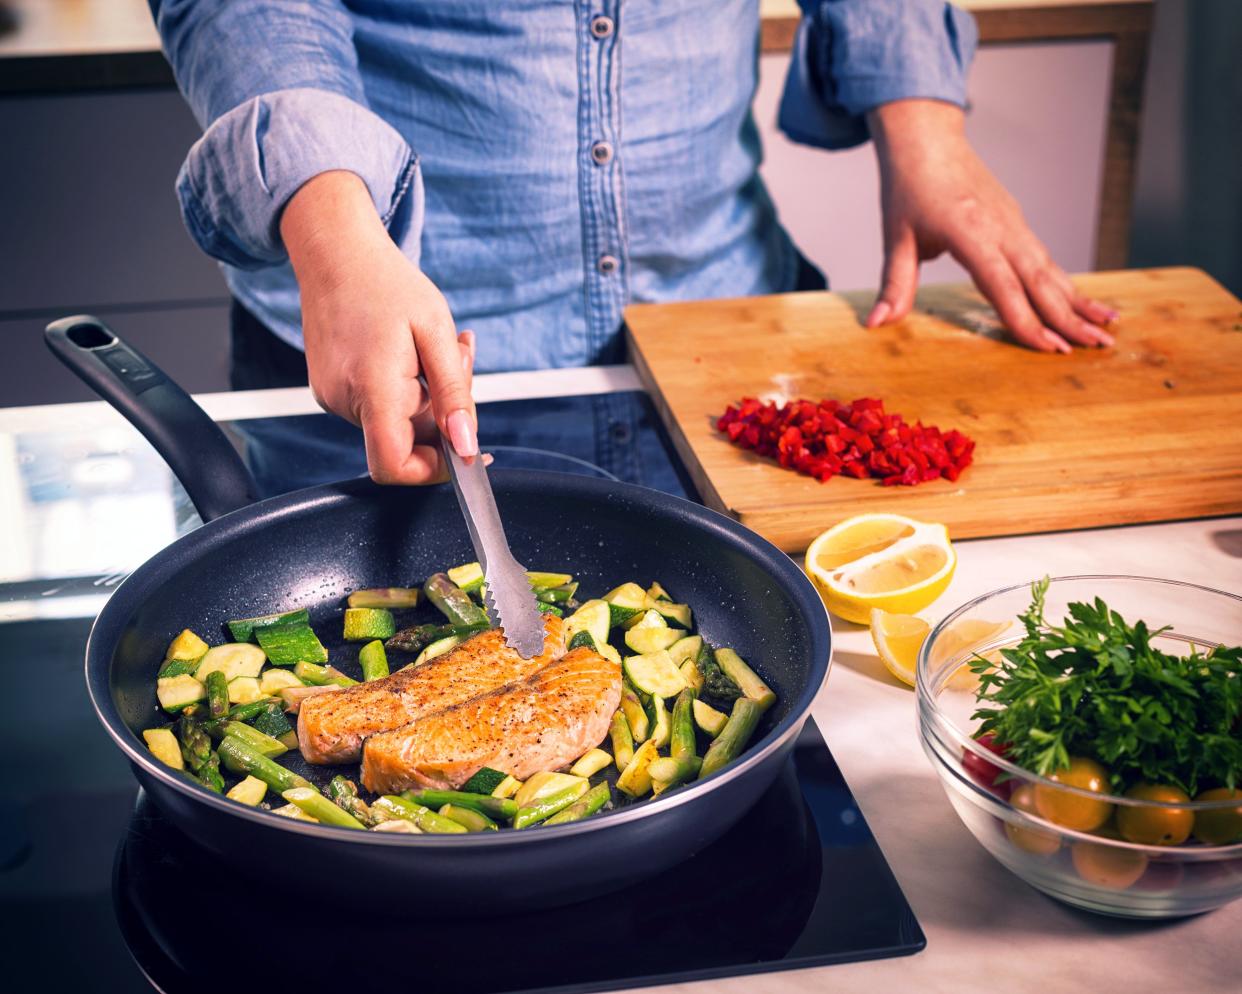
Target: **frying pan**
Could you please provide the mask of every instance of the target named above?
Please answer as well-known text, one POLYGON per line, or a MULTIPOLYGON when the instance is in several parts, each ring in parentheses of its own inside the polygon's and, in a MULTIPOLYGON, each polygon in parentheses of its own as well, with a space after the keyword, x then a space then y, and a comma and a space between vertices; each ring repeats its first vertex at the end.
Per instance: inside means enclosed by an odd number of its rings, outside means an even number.
MULTIPOLYGON (((231 863, 278 879, 316 880, 324 894, 438 915, 504 913, 583 900, 665 871, 720 836, 763 794, 780 771, 826 675, 830 656, 830 630, 820 597, 799 568, 782 551, 730 519, 697 504, 638 486, 554 473, 508 470, 490 474, 515 556, 533 568, 571 571, 587 592, 602 592, 628 580, 658 581, 694 609, 697 627, 712 644, 733 646, 779 695, 743 756, 708 780, 578 822, 526 830, 442 836, 375 833, 303 823, 232 802, 182 778, 149 755, 139 731, 159 722, 154 677, 170 639, 187 626, 213 641, 226 640, 225 619, 306 607, 321 636, 340 629, 341 600, 353 589, 407 584, 474 556, 455 496, 447 485, 416 488, 382 487, 363 477, 254 502, 254 482, 225 436, 177 385, 94 317, 78 315, 49 324, 45 338, 57 357, 130 420, 170 464, 206 523, 146 561, 119 586, 93 624, 86 650, 86 680, 94 710, 150 798, 181 830, 217 856, 223 874, 231 863)), ((308 766, 292 751, 281 760, 321 788, 341 768, 308 766)), ((335 642, 324 638, 336 664, 356 676, 335 642)))

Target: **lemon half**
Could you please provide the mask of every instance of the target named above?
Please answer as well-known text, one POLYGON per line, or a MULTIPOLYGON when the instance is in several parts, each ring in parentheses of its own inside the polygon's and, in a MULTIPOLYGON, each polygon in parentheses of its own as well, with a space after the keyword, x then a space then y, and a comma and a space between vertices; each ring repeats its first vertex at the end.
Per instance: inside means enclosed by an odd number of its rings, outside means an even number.
POLYGON ((957 562, 946 527, 891 514, 868 514, 850 518, 818 536, 806 551, 805 566, 829 610, 840 617, 859 624, 867 624, 873 609, 900 614, 913 614, 931 604, 949 585, 957 562))

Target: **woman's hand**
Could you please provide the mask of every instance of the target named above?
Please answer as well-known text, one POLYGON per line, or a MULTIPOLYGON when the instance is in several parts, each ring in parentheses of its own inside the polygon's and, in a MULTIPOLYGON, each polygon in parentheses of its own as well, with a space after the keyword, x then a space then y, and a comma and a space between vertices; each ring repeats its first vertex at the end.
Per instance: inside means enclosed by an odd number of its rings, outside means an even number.
POLYGON ((881 170, 885 255, 882 290, 866 322, 869 328, 906 317, 913 305, 920 263, 947 251, 964 267, 1018 340, 1036 350, 1070 352, 1071 343, 1084 346, 1112 346, 1113 338, 1101 327, 1118 317, 1109 307, 1079 294, 1026 223, 1017 204, 973 151, 964 133, 964 113, 954 105, 932 100, 903 100, 880 106, 868 116, 881 170))
POLYGON ((470 331, 458 335, 446 301, 434 284, 402 254, 381 223, 364 182, 352 172, 324 172, 310 180, 290 199, 280 221, 281 233, 300 286, 303 330, 311 389, 319 405, 363 428, 370 474, 379 483, 421 485, 447 476, 438 445, 437 427, 449 437, 457 453, 465 458, 478 453, 476 414, 470 392, 475 343, 470 331), (419 382, 422 373, 430 391, 419 382))

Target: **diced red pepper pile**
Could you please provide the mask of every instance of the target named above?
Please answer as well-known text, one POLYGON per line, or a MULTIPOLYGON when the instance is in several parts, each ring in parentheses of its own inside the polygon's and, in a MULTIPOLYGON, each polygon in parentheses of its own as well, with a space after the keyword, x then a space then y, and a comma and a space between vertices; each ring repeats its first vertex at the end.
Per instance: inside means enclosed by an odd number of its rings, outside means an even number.
POLYGON ((886 413, 881 399, 862 398, 846 404, 831 400, 793 400, 780 406, 745 397, 737 404, 729 406, 715 424, 735 445, 777 460, 781 465, 824 482, 837 474, 859 478, 876 477, 884 485, 913 485, 943 477, 954 482, 971 461, 975 442, 957 430, 943 432, 935 426, 907 423, 901 415, 886 413))

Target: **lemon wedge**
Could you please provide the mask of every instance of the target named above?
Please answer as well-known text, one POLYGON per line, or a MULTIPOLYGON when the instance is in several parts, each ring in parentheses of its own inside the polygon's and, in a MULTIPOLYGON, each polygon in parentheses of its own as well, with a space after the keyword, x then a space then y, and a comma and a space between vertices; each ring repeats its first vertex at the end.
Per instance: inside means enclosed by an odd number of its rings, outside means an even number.
POLYGON ((868 623, 872 609, 878 608, 889 613, 912 614, 930 605, 949 585, 957 562, 944 525, 920 522, 894 514, 866 514, 847 519, 817 537, 806 551, 805 565, 828 609, 841 618, 861 624, 868 623))
POLYGON ((871 633, 872 639, 881 660, 892 674, 908 685, 915 686, 915 671, 919 653, 930 631, 929 623, 913 615, 889 613, 877 608, 870 611, 871 633))

